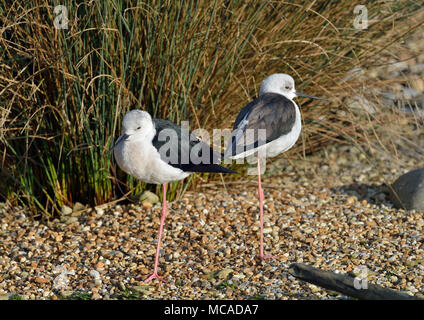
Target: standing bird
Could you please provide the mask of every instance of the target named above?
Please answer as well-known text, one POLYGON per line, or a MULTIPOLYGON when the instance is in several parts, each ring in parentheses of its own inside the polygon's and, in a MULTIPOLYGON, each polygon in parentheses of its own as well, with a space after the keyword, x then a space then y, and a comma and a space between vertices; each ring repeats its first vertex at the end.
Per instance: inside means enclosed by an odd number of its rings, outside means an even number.
POLYGON ((161 240, 165 218, 167 213, 166 192, 168 182, 182 180, 194 172, 229 173, 237 173, 215 164, 220 161, 221 155, 214 152, 209 146, 187 130, 167 120, 152 119, 149 113, 141 110, 132 110, 125 115, 122 122, 122 129, 123 133, 117 140, 113 148, 115 158, 117 163, 122 170, 136 178, 147 183, 163 184, 163 204, 153 273, 144 282, 148 282, 154 279, 164 281, 158 274, 158 266, 161 240))
POLYGON ((260 87, 259 97, 253 100, 242 109, 238 115, 235 121, 232 135, 224 155, 224 159, 235 159, 244 158, 256 154, 257 158, 258 188, 260 207, 260 259, 270 258, 270 256, 264 255, 263 246, 263 194, 261 186, 261 175, 260 160, 276 156, 290 149, 298 139, 301 131, 301 115, 298 107, 292 99, 300 96, 317 99, 324 99, 304 94, 295 90, 295 84, 293 78, 286 74, 278 73, 267 77, 262 83, 260 87))

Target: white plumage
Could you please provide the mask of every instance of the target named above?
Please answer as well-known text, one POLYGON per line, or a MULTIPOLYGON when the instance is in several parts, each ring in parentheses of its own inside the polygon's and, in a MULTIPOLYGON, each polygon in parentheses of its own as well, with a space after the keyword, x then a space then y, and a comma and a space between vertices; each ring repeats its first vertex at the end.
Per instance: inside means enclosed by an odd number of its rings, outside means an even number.
POLYGON ((260 158, 274 157, 290 149, 296 142, 299 138, 302 126, 301 121, 301 115, 298 105, 292 100, 296 97, 301 96, 318 99, 322 99, 312 96, 306 95, 295 90, 295 84, 293 78, 286 74, 277 73, 270 76, 265 79, 260 86, 259 97, 253 100, 242 109, 235 120, 232 136, 224 155, 224 159, 238 159, 248 157, 252 155, 257 155, 258 188, 260 207, 260 259, 267 258, 263 251, 263 194, 261 186, 261 181, 260 158))

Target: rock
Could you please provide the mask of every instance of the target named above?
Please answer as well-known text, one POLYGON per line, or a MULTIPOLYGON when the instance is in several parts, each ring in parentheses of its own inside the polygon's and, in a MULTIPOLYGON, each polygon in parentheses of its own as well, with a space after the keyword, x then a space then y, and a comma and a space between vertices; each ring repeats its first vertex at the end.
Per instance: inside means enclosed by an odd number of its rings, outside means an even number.
POLYGON ((263 234, 270 234, 272 232, 272 228, 264 228, 263 230, 263 234))
POLYGON ((246 276, 243 274, 235 274, 237 275, 233 275, 233 279, 240 280, 244 279, 246 276))
POLYGON ((142 204, 143 206, 147 204, 148 203, 152 205, 153 205, 159 202, 159 197, 155 194, 147 190, 143 192, 139 198, 139 200, 142 204))
POLYGON ((102 299, 102 297, 99 293, 95 292, 93 292, 91 298, 94 300, 98 300, 102 299))
POLYGON ((147 251, 146 255, 151 256, 151 255, 155 255, 156 251, 155 249, 151 249, 147 251))
POLYGON ((144 201, 142 204, 142 206, 144 209, 149 210, 152 208, 152 204, 148 202, 144 201))
POLYGON ((121 291, 125 291, 126 289, 126 288, 125 284, 121 281, 119 281, 118 286, 118 287, 121 291))
POLYGON ((40 283, 46 283, 50 281, 51 280, 44 278, 40 277, 36 277, 38 278, 35 278, 35 282, 40 283))
POLYGON ((61 214, 64 215, 70 215, 72 213, 73 209, 68 206, 64 205, 61 208, 61 214))
MULTIPOLYGON (((104 267, 104 263, 103 262, 99 262, 94 266, 98 269, 103 269, 104 267)), ((94 271, 93 269, 92 271, 94 271)), ((91 276, 91 273, 90 274, 91 276)))
POLYGON ((199 235, 198 233, 193 230, 190 230, 189 235, 190 239, 196 239, 199 235))
POLYGON ((78 221, 78 217, 63 217, 59 220, 62 220, 60 221, 68 225, 70 224, 78 221))
POLYGON ((371 227, 376 227, 377 225, 375 221, 373 220, 368 220, 364 223, 367 223, 365 224, 371 227))
POLYGON ((233 269, 229 268, 226 268, 220 271, 216 274, 216 278, 225 280, 226 279, 228 278, 230 274, 234 272, 233 269))
POLYGON ((89 273, 89 275, 93 277, 95 280, 100 279, 100 273, 98 271, 94 270, 90 270, 89 273))
POLYGON ((81 211, 86 209, 86 207, 82 204, 80 202, 76 202, 74 205, 72 211, 73 209, 73 212, 81 211))
POLYGON ((71 297, 73 295, 73 291, 65 290, 64 290, 60 292, 61 297, 66 298, 64 299, 71 297))
POLYGON ((347 205, 351 205, 355 203, 356 201, 357 203, 357 197, 355 196, 351 196, 346 199, 346 203, 347 205))
POLYGON ((398 208, 403 208, 407 210, 424 210, 424 168, 420 168, 411 171, 401 176, 392 184, 392 188, 390 188, 390 195, 391 199, 398 208))
POLYGON ((132 289, 138 293, 144 295, 150 295, 151 293, 149 289, 151 287, 148 285, 142 285, 138 286, 133 286, 132 289))

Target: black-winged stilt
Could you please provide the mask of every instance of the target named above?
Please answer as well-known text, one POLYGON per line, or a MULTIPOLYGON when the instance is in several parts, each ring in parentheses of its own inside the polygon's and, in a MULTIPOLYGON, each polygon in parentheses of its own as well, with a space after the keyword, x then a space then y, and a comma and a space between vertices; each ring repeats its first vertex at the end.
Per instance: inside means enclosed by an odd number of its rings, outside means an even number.
POLYGON ((259 257, 262 259, 270 257, 264 255, 263 248, 263 194, 261 184, 261 173, 260 160, 276 156, 290 149, 297 141, 301 131, 301 115, 298 106, 292 99, 300 96, 317 99, 324 99, 304 94, 295 90, 295 84, 293 78, 286 74, 277 73, 267 77, 262 83, 260 87, 259 97, 253 100, 242 109, 235 120, 233 132, 227 148, 224 155, 224 159, 235 159, 244 158, 253 155, 257 155, 258 188, 260 207, 260 252, 259 257))
POLYGON ((162 233, 167 210, 166 201, 166 190, 168 182, 184 179, 193 172, 234 173, 236 172, 217 165, 221 156, 213 151, 210 147, 187 130, 185 131, 179 126, 167 120, 152 119, 149 113, 141 110, 132 110, 125 115, 122 122, 122 129, 123 133, 117 140, 113 148, 115 158, 118 165, 123 171, 144 182, 156 184, 163 184, 163 204, 153 273, 145 281, 147 282, 156 279, 164 281, 158 274, 158 266, 162 233), (192 149, 196 146, 200 146, 198 153, 192 149))

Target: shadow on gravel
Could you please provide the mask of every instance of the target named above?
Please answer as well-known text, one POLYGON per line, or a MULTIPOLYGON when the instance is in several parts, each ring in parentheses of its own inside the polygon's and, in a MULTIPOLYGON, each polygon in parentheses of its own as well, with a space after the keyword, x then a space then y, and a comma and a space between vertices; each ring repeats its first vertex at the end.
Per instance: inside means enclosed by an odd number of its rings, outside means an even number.
POLYGON ((331 188, 331 191, 337 194, 344 194, 348 196, 356 196, 359 201, 365 200, 371 204, 377 205, 394 206, 390 199, 389 192, 389 188, 386 184, 376 185, 371 185, 355 183, 350 184, 339 187, 331 188))

